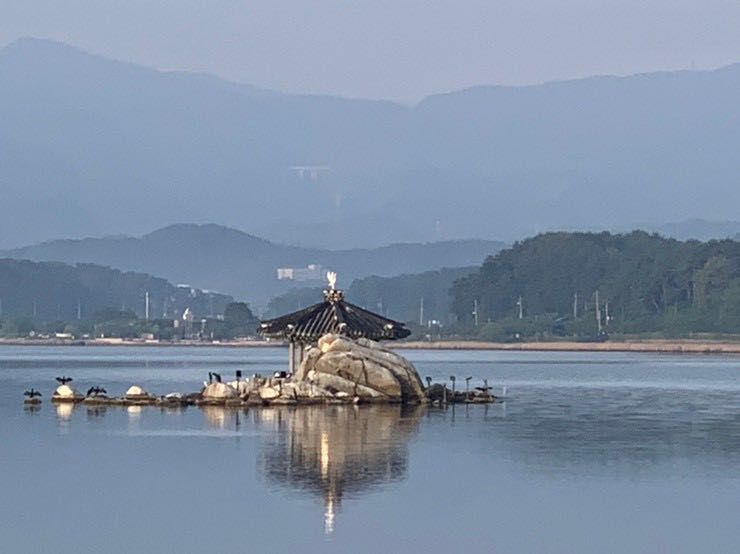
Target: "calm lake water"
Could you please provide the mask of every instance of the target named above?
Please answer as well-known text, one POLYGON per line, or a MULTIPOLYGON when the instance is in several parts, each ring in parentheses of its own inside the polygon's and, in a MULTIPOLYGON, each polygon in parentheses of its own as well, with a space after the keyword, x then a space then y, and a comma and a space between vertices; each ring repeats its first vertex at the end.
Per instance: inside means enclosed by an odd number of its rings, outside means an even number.
POLYGON ((0 552, 224 552, 228 549, 263 552, 429 552, 740 552, 740 357, 594 353, 533 353, 406 351, 421 373, 440 380, 456 374, 461 388, 465 377, 488 378, 496 393, 507 387, 506 401, 488 406, 457 406, 453 409, 343 406, 233 410, 189 408, 182 410, 57 407, 48 402, 58 374, 71 375, 78 389, 100 384, 119 396, 134 382, 157 394, 197 390, 210 369, 232 378, 234 370, 267 373, 284 367, 286 349, 8 347, 0 347, 0 552), (37 412, 23 408, 22 391, 31 386, 44 392, 44 403, 37 412))

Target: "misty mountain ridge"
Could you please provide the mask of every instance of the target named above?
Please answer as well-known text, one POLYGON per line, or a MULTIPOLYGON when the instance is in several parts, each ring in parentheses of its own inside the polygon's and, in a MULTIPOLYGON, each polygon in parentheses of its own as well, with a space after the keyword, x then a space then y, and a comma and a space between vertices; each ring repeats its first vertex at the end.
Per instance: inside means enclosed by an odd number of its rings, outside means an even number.
POLYGON ((695 218, 735 220, 740 162, 735 151, 740 138, 740 64, 712 71, 685 71, 571 80, 524 87, 479 87, 429 97, 413 107, 389 102, 277 93, 200 74, 157 71, 128 63, 110 61, 52 41, 25 39, 0 49, 0 185, 4 193, 0 213, 0 246, 27 244, 51 237, 132 234, 178 221, 217 222, 287 242, 333 247, 372 246, 408 240, 426 242, 445 237, 498 237, 508 241, 553 228, 625 227, 695 218))
POLYGON ((0 257, 70 263, 92 263, 124 270, 143 272, 163 277, 177 284, 186 284, 208 290, 216 290, 250 302, 257 308, 265 306, 271 297, 291 289, 313 283, 324 284, 324 271, 331 269, 338 272, 341 286, 347 287, 354 279, 372 275, 389 276, 433 270, 445 265, 467 266, 480 264, 486 257, 499 251, 505 244, 499 242, 478 240, 436 242, 424 244, 400 243, 374 249, 332 250, 306 248, 273 243, 238 230, 219 225, 178 224, 162 228, 137 238, 90 238, 74 240, 58 240, 0 252, 0 257), (316 271, 313 280, 277 280, 277 268, 304 269, 310 264, 318 264, 322 269, 316 271))

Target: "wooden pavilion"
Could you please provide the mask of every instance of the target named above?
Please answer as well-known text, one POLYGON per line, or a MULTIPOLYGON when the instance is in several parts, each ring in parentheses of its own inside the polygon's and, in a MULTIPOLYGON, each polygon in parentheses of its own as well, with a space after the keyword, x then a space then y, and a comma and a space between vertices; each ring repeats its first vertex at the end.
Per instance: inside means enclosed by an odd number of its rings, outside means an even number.
POLYGON ((292 374, 300 364, 303 358, 305 347, 316 342, 320 337, 328 333, 343 335, 352 338, 364 337, 373 340, 394 340, 404 338, 410 335, 410 331, 401 323, 387 318, 345 301, 343 292, 335 288, 336 274, 328 272, 329 286, 324 292, 324 301, 298 311, 269 320, 262 321, 258 331, 263 337, 287 340, 289 344, 289 369, 292 374))

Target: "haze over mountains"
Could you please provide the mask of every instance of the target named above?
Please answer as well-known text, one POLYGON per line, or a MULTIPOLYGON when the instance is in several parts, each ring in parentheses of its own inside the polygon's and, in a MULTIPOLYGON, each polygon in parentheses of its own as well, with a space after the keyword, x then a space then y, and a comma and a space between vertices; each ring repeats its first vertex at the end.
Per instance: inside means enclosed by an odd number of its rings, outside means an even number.
POLYGON ((291 288, 325 283, 323 270, 317 273, 318 281, 278 281, 277 268, 303 268, 312 263, 339 272, 340 286, 348 288, 353 279, 374 275, 388 276, 432 270, 446 264, 454 267, 478 265, 489 255, 494 254, 503 247, 503 243, 482 240, 450 241, 425 244, 396 244, 376 249, 328 250, 304 248, 273 243, 224 226, 182 224, 163 228, 138 238, 130 237, 91 238, 79 240, 60 240, 0 252, 0 257, 71 263, 92 263, 128 271, 136 271, 165 278, 173 282, 229 294, 240 300, 248 300, 257 310, 265 306, 270 298, 291 288))
MULTIPOLYGON (((100 236, 113 233, 136 234, 174 222, 218 222, 285 242, 339 248, 464 237, 493 237, 509 240, 553 228, 619 228, 693 218, 736 220, 740 193, 740 104, 740 64, 713 71, 658 73, 619 78, 600 77, 525 87, 482 87, 430 97, 413 107, 384 102, 275 93, 198 74, 166 73, 96 57, 59 43, 25 38, 0 50, 0 189, 0 247, 18 246, 56 237, 100 236)), ((437 267, 454 265, 441 259, 437 267)))

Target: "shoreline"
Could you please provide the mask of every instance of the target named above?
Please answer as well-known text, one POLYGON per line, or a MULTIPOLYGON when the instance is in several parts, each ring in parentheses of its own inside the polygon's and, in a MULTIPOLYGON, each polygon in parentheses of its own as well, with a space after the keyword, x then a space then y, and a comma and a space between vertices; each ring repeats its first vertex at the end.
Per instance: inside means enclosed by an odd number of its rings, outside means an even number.
POLYGON ((501 343, 477 341, 443 341, 427 342, 417 341, 397 345, 397 349, 462 350, 513 351, 536 352, 622 352, 708 354, 740 354, 740 342, 695 340, 689 339, 678 340, 656 339, 646 339, 644 340, 593 342, 577 342, 573 341, 501 343))
MULTIPOLYGON (((597 342, 581 342, 569 341, 502 343, 479 341, 454 340, 397 342, 390 347, 394 350, 450 350, 548 352, 621 352, 711 354, 740 354, 740 342, 702 340, 694 339, 647 339, 639 340, 597 342)), ((241 341, 206 342, 196 341, 154 341, 105 339, 83 340, 55 339, 0 339, 0 346, 78 346, 101 347, 119 346, 132 347, 197 347, 260 348, 287 347, 287 343, 275 341, 247 340, 241 341)))

